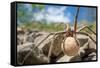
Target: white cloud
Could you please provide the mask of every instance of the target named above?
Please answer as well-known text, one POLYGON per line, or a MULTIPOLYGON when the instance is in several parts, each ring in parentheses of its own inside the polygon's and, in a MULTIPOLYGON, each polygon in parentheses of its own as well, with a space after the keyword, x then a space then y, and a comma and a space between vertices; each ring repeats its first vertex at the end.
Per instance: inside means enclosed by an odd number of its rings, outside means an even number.
POLYGON ((63 13, 61 12, 65 12, 63 11, 67 8, 65 7, 49 7, 47 10, 48 13, 52 15, 57 15, 63 13))
POLYGON ((46 16, 46 20, 49 22, 70 22, 69 18, 66 16, 65 17, 63 13, 58 15, 53 15, 47 14, 46 16))
POLYGON ((46 18, 48 22, 70 22, 70 20, 67 15, 66 17, 64 14, 65 9, 67 9, 67 7, 63 6, 65 7, 60 6, 62 7, 49 7, 47 10, 46 18))
POLYGON ((69 23, 70 22, 69 15, 70 17, 70 13, 67 13, 67 16, 65 16, 64 11, 68 8, 64 6, 59 7, 61 6, 57 7, 53 7, 55 6, 51 7, 47 8, 49 9, 43 10, 41 11, 36 13, 34 18, 36 19, 34 20, 40 21, 44 19, 48 22, 62 22, 67 23, 65 22, 69 23))
POLYGON ((34 14, 34 17, 36 21, 40 21, 44 19, 45 19, 44 14, 45 14, 43 9, 41 12, 38 12, 34 14))

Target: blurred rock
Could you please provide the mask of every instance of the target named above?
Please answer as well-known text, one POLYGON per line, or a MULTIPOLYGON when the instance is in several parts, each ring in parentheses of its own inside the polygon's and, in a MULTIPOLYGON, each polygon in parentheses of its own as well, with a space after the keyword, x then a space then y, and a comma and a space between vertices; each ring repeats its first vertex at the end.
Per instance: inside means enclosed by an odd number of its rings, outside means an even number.
POLYGON ((23 64, 37 64, 46 63, 61 62, 65 62, 80 61, 96 60, 96 43, 91 40, 92 39, 87 36, 88 35, 81 34, 77 34, 77 38, 79 42, 80 46, 80 48, 77 56, 70 56, 70 57, 66 55, 65 56, 61 49, 61 45, 64 39, 65 39, 65 35, 64 34, 60 34, 56 35, 54 40, 53 47, 50 58, 48 58, 49 49, 51 45, 52 39, 54 37, 53 33, 52 35, 48 35, 51 33, 47 32, 43 32, 35 30, 30 30, 32 31, 28 31, 24 33, 20 33, 20 31, 17 36, 17 62, 18 64, 22 64, 22 61, 23 63, 23 64), (29 52, 31 52, 27 58, 26 60, 25 58, 25 60, 24 59, 25 57, 29 52), (44 41, 41 44, 41 42, 43 39, 44 41), (24 61, 24 63, 23 61, 24 60, 24 61))

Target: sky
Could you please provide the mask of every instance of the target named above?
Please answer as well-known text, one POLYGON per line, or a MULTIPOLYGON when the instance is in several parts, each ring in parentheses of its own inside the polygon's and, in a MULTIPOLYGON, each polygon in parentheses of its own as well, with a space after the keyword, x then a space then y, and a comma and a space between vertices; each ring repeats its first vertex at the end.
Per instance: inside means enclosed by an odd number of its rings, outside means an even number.
MULTIPOLYGON (((32 9, 32 4, 24 4, 23 3, 24 7, 20 8, 20 4, 17 8, 19 8, 24 11, 25 11, 26 16, 21 16, 23 17, 18 18, 18 22, 22 21, 20 20, 35 21, 33 20, 37 21, 41 21, 39 22, 44 21, 49 23, 53 22, 60 23, 58 22, 69 23, 73 23, 74 21, 75 16, 77 11, 77 7, 73 6, 67 6, 53 5, 44 5, 44 8, 42 10, 38 10, 40 9, 36 7, 37 8, 32 9)), ((96 8, 88 7, 80 7, 80 9, 78 17, 78 22, 85 20, 86 21, 90 22, 94 22, 95 21, 96 13, 96 8)))

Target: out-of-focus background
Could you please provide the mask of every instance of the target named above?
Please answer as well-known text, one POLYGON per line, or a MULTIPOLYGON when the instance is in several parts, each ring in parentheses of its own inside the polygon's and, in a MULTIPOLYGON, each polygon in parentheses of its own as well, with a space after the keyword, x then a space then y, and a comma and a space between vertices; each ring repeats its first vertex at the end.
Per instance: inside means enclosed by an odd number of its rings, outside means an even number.
MULTIPOLYGON (((75 17, 77 12, 77 8, 79 7, 75 6, 65 6, 55 5, 51 5, 35 4, 28 4, 18 3, 17 6, 17 25, 19 28, 23 27, 27 29, 33 29, 43 31, 52 32, 59 31, 63 31, 65 28, 67 23, 69 23, 71 28, 73 29, 75 17)), ((92 29, 96 32, 96 8, 90 7, 80 7, 77 21, 78 22, 78 26, 77 29, 85 25, 89 26, 92 29)), ((89 32, 88 30, 87 32, 89 32)))

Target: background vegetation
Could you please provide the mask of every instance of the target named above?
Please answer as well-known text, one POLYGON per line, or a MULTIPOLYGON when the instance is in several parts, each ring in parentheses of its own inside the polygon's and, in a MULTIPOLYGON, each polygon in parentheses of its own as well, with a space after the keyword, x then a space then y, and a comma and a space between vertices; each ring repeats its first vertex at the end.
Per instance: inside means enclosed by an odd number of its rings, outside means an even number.
MULTIPOLYGON (((61 31, 65 30, 67 21, 66 23, 60 22, 52 22, 48 23, 45 21, 35 21, 34 19, 34 21, 30 19, 34 18, 34 15, 36 15, 35 12, 36 14, 36 10, 40 11, 40 12, 45 9, 45 5, 40 5, 38 4, 34 5, 36 4, 31 4, 31 7, 30 8, 23 4, 18 4, 17 7, 17 21, 18 27, 24 27, 26 29, 35 30, 46 31, 50 32, 61 31), (27 11, 30 9, 31 9, 31 11, 27 11)), ((91 17, 92 22, 91 20, 91 22, 84 20, 83 20, 79 22, 78 23, 78 28, 80 28, 84 25, 86 25, 90 28, 95 32, 96 32, 96 24, 95 19, 96 21, 96 17, 95 13, 96 15, 95 9, 88 8, 85 15, 82 17, 89 15, 87 16, 91 17)), ((83 32, 90 33, 91 35, 91 31, 86 28, 84 30, 80 30, 83 32)), ((73 23, 69 23, 72 28, 74 26, 73 23)))

